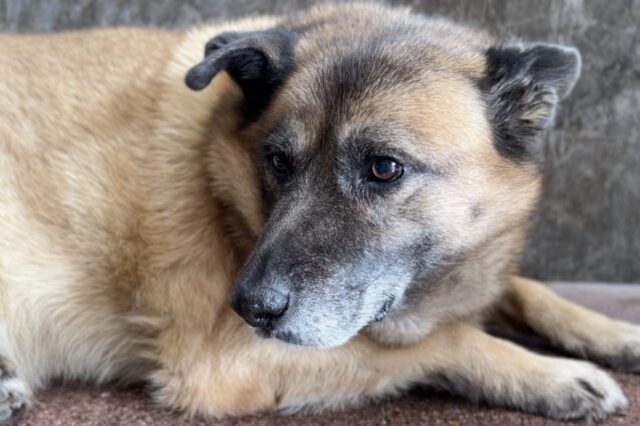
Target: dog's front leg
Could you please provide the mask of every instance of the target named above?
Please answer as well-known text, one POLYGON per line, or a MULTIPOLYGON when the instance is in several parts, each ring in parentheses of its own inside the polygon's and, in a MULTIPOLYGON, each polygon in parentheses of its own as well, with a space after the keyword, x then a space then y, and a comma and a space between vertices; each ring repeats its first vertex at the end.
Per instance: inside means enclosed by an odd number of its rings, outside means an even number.
POLYGON ((164 366, 152 375, 151 381, 158 389, 154 397, 162 404, 193 414, 218 417, 269 411, 293 412, 306 409, 343 408, 356 405, 372 397, 387 395, 415 383, 424 382, 430 364, 427 346, 421 345, 394 349, 382 346, 363 336, 356 337, 345 346, 329 349, 321 349, 290 345, 274 339, 267 340, 257 337, 247 325, 241 324, 231 332, 219 332, 228 337, 215 336, 194 338, 193 334, 186 340, 187 331, 177 332, 172 336, 163 336, 161 345, 165 347, 159 361, 164 366))
POLYGON ((204 356, 195 358, 196 351, 189 351, 189 359, 180 364, 172 363, 174 370, 157 373, 155 383, 163 386, 157 395, 161 401, 194 413, 217 416, 275 410, 293 411, 306 408, 342 408, 376 397, 392 394, 413 384, 422 383, 443 387, 452 392, 473 399, 560 419, 581 418, 600 419, 625 408, 626 400, 616 383, 605 373, 585 362, 548 357, 532 353, 510 343, 490 336, 466 324, 455 324, 438 330, 417 345, 393 348, 380 346, 362 335, 341 348, 323 350, 291 346, 272 340, 263 340, 246 334, 242 337, 235 335, 232 346, 224 348, 214 345, 199 353, 204 356))
POLYGON ((478 401, 485 401, 493 405, 508 407, 561 420, 583 418, 590 420, 598 420, 626 409, 627 401, 617 384, 604 372, 588 362, 545 356, 531 352, 510 342, 489 335, 467 324, 458 324, 437 332, 427 338, 425 350, 430 361, 427 371, 427 383, 441 386, 453 393, 478 401))
POLYGON ((640 327, 623 321, 618 321, 582 307, 562 298, 539 282, 519 277, 512 277, 503 308, 508 315, 526 324, 543 337, 558 347, 568 352, 620 370, 640 374, 640 327))

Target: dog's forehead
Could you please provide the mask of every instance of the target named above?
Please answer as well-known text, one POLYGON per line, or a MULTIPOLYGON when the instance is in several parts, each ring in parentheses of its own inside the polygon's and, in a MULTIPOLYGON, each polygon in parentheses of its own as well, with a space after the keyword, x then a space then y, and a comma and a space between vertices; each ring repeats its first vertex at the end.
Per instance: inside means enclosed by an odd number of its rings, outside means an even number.
POLYGON ((337 140, 342 140, 351 127, 363 126, 371 127, 370 123, 385 119, 385 109, 397 108, 396 104, 402 102, 401 98, 415 85, 415 64, 395 58, 389 53, 375 47, 368 47, 363 50, 325 56, 302 64, 283 89, 280 99, 290 118, 297 128, 305 133, 307 142, 313 142, 311 136, 323 133, 326 137, 330 134, 337 140), (388 102, 388 98, 395 98, 393 105, 388 102))
POLYGON ((471 68, 479 75, 483 72, 484 62, 480 54, 451 58, 436 49, 418 55, 394 50, 393 44, 372 44, 360 43, 359 49, 347 50, 306 61, 299 65, 276 100, 270 115, 274 123, 284 124, 293 143, 301 150, 313 150, 319 144, 341 144, 358 137, 374 134, 389 144, 400 143, 403 150, 417 157, 428 155, 437 161, 456 153, 461 155, 480 150, 492 152, 490 127, 487 121, 480 91, 473 77, 469 75, 471 68))

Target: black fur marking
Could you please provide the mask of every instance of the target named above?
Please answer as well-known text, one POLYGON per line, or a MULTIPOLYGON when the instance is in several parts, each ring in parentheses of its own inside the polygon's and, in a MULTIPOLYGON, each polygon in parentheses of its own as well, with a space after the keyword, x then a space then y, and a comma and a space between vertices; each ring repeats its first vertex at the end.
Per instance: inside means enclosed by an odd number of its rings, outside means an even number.
POLYGON ((597 398, 601 399, 605 398, 603 394, 594 388, 590 383, 583 379, 578 379, 578 381, 581 387, 588 392, 597 398))
POLYGON ((525 49, 518 47, 493 47, 487 50, 487 74, 479 83, 481 90, 485 93, 489 117, 494 127, 495 141, 496 147, 501 155, 516 161, 530 160, 536 155, 534 136, 551 125, 558 101, 570 92, 580 72, 580 56, 576 50, 559 46, 540 44, 525 49))
POLYGON ((295 64, 293 49, 297 36, 293 31, 281 29, 243 33, 223 33, 210 40, 205 47, 205 58, 201 63, 193 67, 187 74, 185 78, 186 85, 193 90, 203 90, 220 71, 226 71, 240 87, 245 98, 245 117, 248 122, 254 121, 264 110, 268 105, 276 91, 290 74, 295 64))

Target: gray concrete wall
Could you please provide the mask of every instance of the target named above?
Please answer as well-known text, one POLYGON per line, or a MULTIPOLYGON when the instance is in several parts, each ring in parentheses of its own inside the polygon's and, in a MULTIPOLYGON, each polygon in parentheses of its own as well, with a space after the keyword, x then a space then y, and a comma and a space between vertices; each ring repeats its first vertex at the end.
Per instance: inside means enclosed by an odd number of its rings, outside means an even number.
MULTIPOLYGON (((500 35, 518 35, 529 39, 573 44, 582 51, 584 62, 583 76, 571 97, 560 110, 556 126, 544 139, 546 156, 545 194, 523 263, 523 270, 534 276, 547 279, 556 279, 640 282, 640 0, 568 0, 564 1, 498 0, 475 1, 455 0, 432 0, 428 1, 397 1, 426 13, 442 15, 486 28, 500 35)), ((313 4, 312 0, 195 0, 181 1, 159 0, 62 0, 58 1, 0 0, 0 31, 49 31, 111 25, 142 25, 178 28, 208 20, 234 17, 249 14, 286 12, 313 4)))

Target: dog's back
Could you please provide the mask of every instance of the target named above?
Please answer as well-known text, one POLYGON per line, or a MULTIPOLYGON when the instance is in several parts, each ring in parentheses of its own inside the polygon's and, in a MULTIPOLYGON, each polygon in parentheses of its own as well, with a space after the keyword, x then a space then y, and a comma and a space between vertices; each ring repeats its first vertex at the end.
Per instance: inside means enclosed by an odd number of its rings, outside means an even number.
POLYGON ((124 314, 130 309, 131 301, 124 289, 136 279, 137 261, 143 248, 138 231, 138 209, 145 192, 137 176, 144 165, 144 153, 159 91, 158 74, 169 57, 169 49, 177 37, 169 33, 128 29, 50 35, 0 36, 0 117, 0 305, 0 355, 10 363, 14 359, 21 359, 21 372, 29 383, 36 384, 52 375, 107 378, 131 362, 129 352, 135 344, 124 314))
MULTIPOLYGON (((179 316, 216 315, 220 307, 209 304, 201 309, 188 309, 194 300, 207 300, 207 291, 223 305, 227 305, 229 273, 238 267, 226 265, 224 255, 233 258, 234 249, 220 239, 218 224, 210 222, 222 217, 215 200, 208 196, 210 189, 202 161, 204 151, 211 138, 205 126, 217 97, 192 97, 182 81, 187 70, 198 59, 209 36, 226 28, 251 28, 267 25, 271 19, 251 19, 179 33, 129 28, 74 32, 51 35, 0 35, 0 205, 0 368, 8 369, 29 384, 22 394, 47 382, 53 376, 86 380, 140 380, 147 377, 149 365, 148 338, 159 322, 148 313, 166 309, 179 316), (213 273, 201 262, 218 259, 212 266, 223 271, 225 287, 208 286, 213 273), (193 290, 175 294, 167 283, 175 282, 174 274, 189 282, 193 290), (192 261, 200 266, 190 267, 179 263, 192 261)), ((228 79, 217 86, 235 90, 228 79)))

